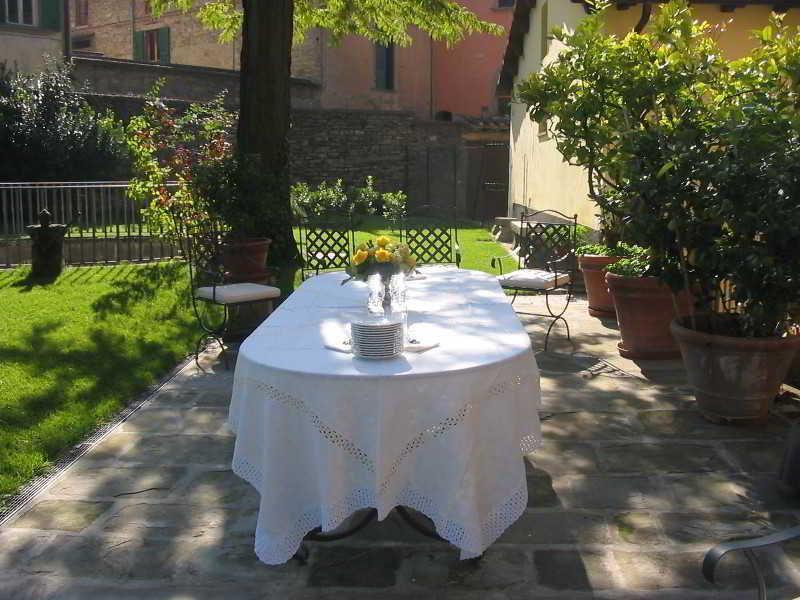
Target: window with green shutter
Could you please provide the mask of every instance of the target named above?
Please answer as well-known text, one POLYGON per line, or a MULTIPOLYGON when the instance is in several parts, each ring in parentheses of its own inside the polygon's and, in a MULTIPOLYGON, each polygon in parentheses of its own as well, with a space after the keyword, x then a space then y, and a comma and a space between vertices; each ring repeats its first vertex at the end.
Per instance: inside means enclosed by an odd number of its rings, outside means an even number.
POLYGON ((0 0, 0 21, 18 25, 31 26, 39 26, 57 30, 61 28, 60 0, 54 0, 56 12, 52 12, 54 7, 52 2, 43 0, 0 0))
POLYGON ((171 64, 170 47, 170 27, 163 27, 158 30, 157 54, 159 64, 166 65, 171 64))
POLYGON ((133 34, 133 60, 145 62, 145 31, 135 31, 133 34))
MULTIPOLYGON (((38 9, 38 23, 40 27, 53 30, 61 30, 62 24, 62 20, 63 4, 62 0, 39 0, 38 9)), ((32 5, 34 0, 31 0, 32 5)))

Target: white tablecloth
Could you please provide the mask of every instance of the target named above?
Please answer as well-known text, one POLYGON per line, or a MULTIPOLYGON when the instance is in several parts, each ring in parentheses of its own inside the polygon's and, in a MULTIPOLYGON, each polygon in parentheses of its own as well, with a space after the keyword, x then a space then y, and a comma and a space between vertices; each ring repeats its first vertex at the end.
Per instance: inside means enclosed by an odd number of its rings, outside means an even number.
POLYGON ((342 342, 346 324, 366 311, 367 288, 358 281, 341 286, 342 273, 320 275, 305 282, 240 346, 228 422, 237 436, 232 469, 260 492, 261 500, 256 533, 256 554, 266 564, 280 564, 293 557, 306 533, 317 527, 330 532, 358 509, 374 507, 382 520, 397 504, 414 508, 432 519, 440 535, 461 549, 461 559, 478 556, 523 513, 528 500, 523 455, 539 445, 539 373, 527 335, 495 279, 485 273, 429 267, 425 279, 408 283, 409 322, 414 336, 440 342, 439 346, 421 354, 406 354, 390 361, 365 361, 324 347, 326 342, 342 342))

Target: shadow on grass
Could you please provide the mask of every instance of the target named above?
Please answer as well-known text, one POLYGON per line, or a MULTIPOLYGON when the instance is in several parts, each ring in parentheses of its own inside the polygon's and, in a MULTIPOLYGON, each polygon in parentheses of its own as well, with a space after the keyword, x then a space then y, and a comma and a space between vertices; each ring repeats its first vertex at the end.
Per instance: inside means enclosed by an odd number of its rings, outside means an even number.
MULTIPOLYGON (((189 308, 188 294, 164 288, 186 288, 185 265, 177 264, 154 267, 120 267, 120 273, 102 273, 100 269, 75 269, 65 274, 70 287, 88 280, 105 282, 98 299, 90 305, 71 307, 60 302, 59 285, 44 294, 53 296, 30 324, 1 345, 4 364, 8 365, 10 396, 0 401, 0 493, 8 493, 41 470, 61 452, 107 420, 166 372, 192 349, 198 326, 189 308), (15 377, 22 383, 23 389, 13 389, 15 377)), ((25 281, 25 274, 19 274, 15 281, 25 281)))
POLYGON ((130 314, 132 308, 142 302, 151 301, 158 295, 159 291, 165 288, 172 288, 184 290, 182 297, 186 299, 182 306, 175 304, 172 316, 178 308, 188 308, 190 304, 187 267, 183 262, 169 262, 161 265, 157 268, 133 268, 121 277, 116 277, 112 283, 114 290, 97 299, 92 306, 98 316, 102 317, 112 314, 130 314))

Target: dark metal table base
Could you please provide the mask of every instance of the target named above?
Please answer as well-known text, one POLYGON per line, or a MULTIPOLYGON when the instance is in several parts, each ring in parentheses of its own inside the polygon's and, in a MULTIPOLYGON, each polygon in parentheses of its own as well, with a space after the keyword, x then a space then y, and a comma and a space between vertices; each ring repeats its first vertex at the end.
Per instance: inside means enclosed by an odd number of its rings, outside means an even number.
MULTIPOLYGON (((344 539, 356 534, 378 517, 376 509, 371 509, 345 529, 328 533, 322 533, 321 528, 317 528, 308 533, 294 557, 302 564, 306 563, 309 557, 309 550, 304 541, 329 542, 344 539)), ((405 507, 398 506, 393 510, 406 524, 422 535, 438 541, 447 541, 438 534, 434 528, 422 522, 408 511, 405 507)))

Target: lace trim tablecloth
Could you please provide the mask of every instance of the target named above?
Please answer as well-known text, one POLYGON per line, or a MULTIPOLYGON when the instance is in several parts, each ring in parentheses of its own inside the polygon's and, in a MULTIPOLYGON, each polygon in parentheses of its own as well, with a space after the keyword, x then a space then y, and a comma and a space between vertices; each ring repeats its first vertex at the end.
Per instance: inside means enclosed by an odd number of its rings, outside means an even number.
POLYGON ((325 323, 345 318, 350 302, 358 303, 361 290, 339 288, 340 275, 319 276, 306 283, 242 345, 237 365, 229 421, 237 437, 232 469, 260 492, 261 502, 256 533, 256 553, 267 564, 280 564, 291 558, 308 532, 320 526, 324 532, 335 529, 356 510, 375 507, 381 520, 397 505, 412 507, 432 519, 440 535, 461 549, 462 559, 480 555, 526 509, 527 491, 523 454, 533 451, 540 443, 538 416, 539 376, 528 338, 493 278, 469 271, 442 272, 426 279, 425 304, 440 307, 434 312, 421 310, 416 317, 441 335, 441 346, 426 353, 380 363, 364 361, 314 345, 325 323), (313 310, 304 289, 342 304, 313 310), (447 300, 459 286, 465 291, 454 298, 462 318, 456 318, 447 300), (296 322, 295 335, 284 337, 292 321, 296 322))

